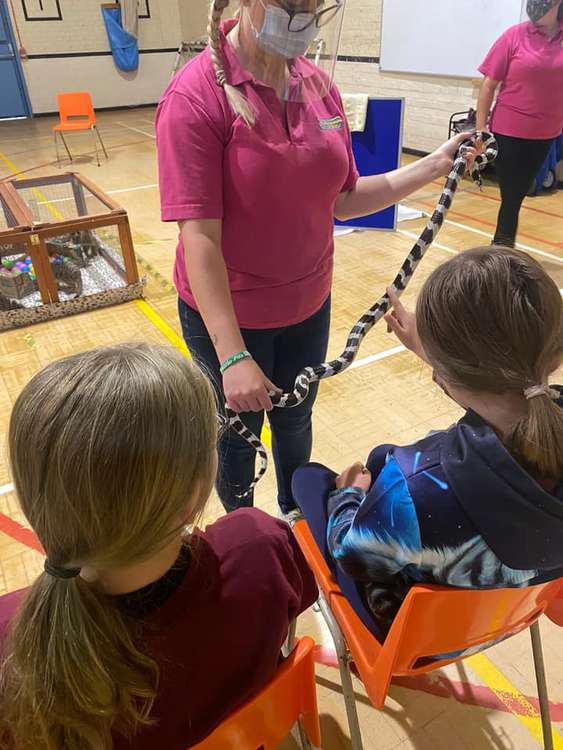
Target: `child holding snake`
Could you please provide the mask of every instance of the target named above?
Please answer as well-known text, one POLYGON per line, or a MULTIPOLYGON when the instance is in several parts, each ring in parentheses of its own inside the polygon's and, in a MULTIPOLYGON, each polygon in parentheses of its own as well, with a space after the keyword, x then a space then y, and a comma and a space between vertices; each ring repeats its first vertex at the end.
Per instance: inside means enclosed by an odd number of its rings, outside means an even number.
POLYGON ((293 477, 293 492, 318 543, 359 615, 378 638, 383 639, 411 584, 423 582, 467 588, 521 587, 563 576, 563 387, 548 385, 548 379, 563 362, 563 302, 557 286, 540 265, 524 253, 501 247, 484 247, 465 251, 436 269, 423 286, 414 315, 406 310, 392 294, 394 309, 385 319, 404 345, 433 367, 433 381, 467 412, 451 429, 438 431, 407 447, 384 445, 373 449, 365 465, 357 462, 339 474, 314 463, 298 470, 293 477))

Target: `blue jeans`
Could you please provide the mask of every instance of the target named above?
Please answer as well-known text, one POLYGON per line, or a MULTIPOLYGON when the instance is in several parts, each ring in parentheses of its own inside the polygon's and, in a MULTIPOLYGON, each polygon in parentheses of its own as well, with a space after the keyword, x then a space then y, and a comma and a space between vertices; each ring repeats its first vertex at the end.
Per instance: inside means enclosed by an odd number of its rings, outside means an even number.
MULTIPOLYGON (((240 329, 246 348, 269 379, 285 392, 293 390, 296 375, 303 367, 319 364, 326 359, 330 322, 330 296, 316 313, 301 323, 281 328, 269 329, 240 329)), ((274 408, 268 415, 272 433, 272 447, 278 490, 278 504, 285 514, 296 507, 291 490, 291 479, 295 470, 310 460, 312 445, 312 409, 318 390, 318 383, 311 386, 308 397, 296 408, 274 408)), ((221 438, 219 444, 219 469, 216 488, 227 513, 240 507, 253 505, 252 493, 243 498, 237 497, 248 488, 255 474, 256 454, 252 447, 230 429, 221 438)), ((179 315, 185 340, 194 358, 210 375, 221 405, 224 401, 218 358, 202 317, 179 298, 179 315)), ((241 413, 241 419, 250 430, 259 436, 264 422, 264 411, 241 413)))

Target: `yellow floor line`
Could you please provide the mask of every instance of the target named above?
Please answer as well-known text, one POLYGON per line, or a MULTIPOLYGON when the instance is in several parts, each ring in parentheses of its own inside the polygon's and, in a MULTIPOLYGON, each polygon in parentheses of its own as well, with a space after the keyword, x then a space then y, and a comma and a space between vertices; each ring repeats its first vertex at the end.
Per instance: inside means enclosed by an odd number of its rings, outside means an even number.
MULTIPOLYGON (((61 221, 65 218, 61 212, 49 202, 45 195, 37 188, 31 188, 32 191, 39 200, 44 203, 51 214, 56 220, 61 221)), ((14 176, 20 173, 16 166, 7 156, 0 152, 0 158, 8 167, 13 172, 14 176)))
POLYGON ((188 358, 192 358, 189 350, 183 338, 177 334, 174 330, 155 310, 149 303, 144 300, 139 299, 134 302, 140 310, 153 324, 168 339, 171 344, 184 354, 188 358))
MULTIPOLYGON (((143 314, 149 319, 170 342, 174 346, 187 357, 191 359, 191 355, 183 338, 178 335, 174 330, 156 311, 149 303, 144 300, 135 300, 135 303, 143 314)), ((261 438, 264 443, 267 447, 271 448, 271 432, 269 426, 265 424, 262 431, 261 438)))
POLYGON ((21 173, 19 171, 13 162, 5 155, 0 151, 0 158, 5 164, 12 173, 14 176, 21 173))
MULTIPOLYGON (((537 710, 529 702, 496 667, 485 654, 477 654, 470 657, 465 661, 476 674, 495 694, 499 699, 509 710, 526 728, 529 732, 539 743, 540 747, 544 748, 541 719, 537 710), (516 713, 514 709, 515 703, 520 708, 516 713)), ((552 727, 553 750, 563 750, 563 738, 557 730, 552 727)))

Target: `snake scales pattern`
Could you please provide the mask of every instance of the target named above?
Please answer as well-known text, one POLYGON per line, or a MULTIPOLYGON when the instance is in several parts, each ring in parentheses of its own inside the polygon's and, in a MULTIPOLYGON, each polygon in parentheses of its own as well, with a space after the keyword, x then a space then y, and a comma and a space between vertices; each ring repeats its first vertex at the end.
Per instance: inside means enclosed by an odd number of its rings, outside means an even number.
MULTIPOLYGON (((459 184, 467 169, 468 150, 477 138, 481 139, 485 151, 476 157, 470 173, 473 180, 481 187, 480 171, 496 159, 498 151, 496 141, 490 133, 478 132, 462 143, 455 157, 453 166, 446 179, 444 187, 436 207, 427 224, 403 263, 391 286, 399 297, 405 290, 417 267, 440 230, 451 206, 459 184)), ((296 378, 293 392, 279 393, 270 396, 275 408, 289 408, 297 406, 307 397, 311 384, 338 374, 346 370, 353 362, 365 337, 376 323, 386 314, 390 306, 390 300, 387 291, 363 314, 350 331, 344 351, 336 359, 315 366, 307 367, 300 371, 296 378)), ((256 476, 246 491, 238 497, 245 497, 251 492, 267 470, 268 459, 266 450, 260 439, 245 426, 238 414, 226 406, 225 413, 229 427, 254 448, 260 459, 260 467, 256 476)))

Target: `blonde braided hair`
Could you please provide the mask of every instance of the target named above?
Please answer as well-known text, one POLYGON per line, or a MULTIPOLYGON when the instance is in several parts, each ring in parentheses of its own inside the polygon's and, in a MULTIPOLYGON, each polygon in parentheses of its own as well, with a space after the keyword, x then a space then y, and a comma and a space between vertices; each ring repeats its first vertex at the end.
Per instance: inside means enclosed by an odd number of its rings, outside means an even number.
POLYGON ((220 24, 223 13, 229 4, 229 0, 211 0, 208 25, 208 32, 212 63, 215 71, 217 84, 223 88, 228 101, 233 111, 242 118, 245 123, 250 127, 254 126, 256 119, 256 111, 245 96, 234 86, 227 81, 221 46, 220 31, 220 24))

